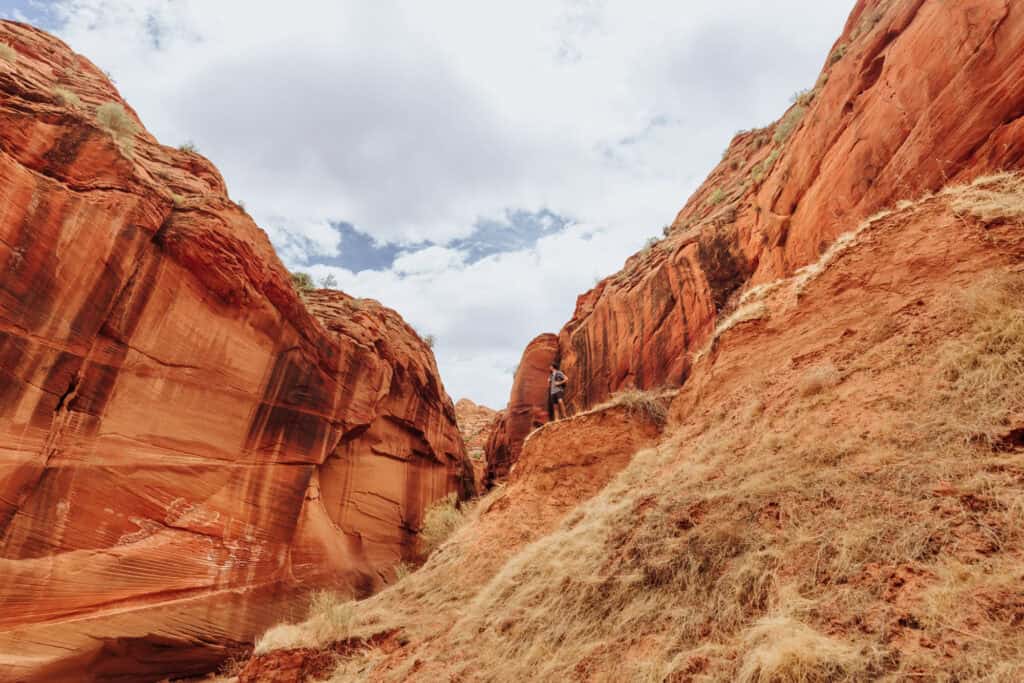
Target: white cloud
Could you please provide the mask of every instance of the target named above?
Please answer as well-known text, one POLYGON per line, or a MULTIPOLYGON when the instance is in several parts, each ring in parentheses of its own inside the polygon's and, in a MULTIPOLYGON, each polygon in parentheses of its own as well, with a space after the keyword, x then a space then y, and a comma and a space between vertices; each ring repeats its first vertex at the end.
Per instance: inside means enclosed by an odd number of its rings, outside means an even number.
POLYGON ((380 241, 442 244, 470 235, 477 220, 501 221, 508 210, 550 210, 579 222, 561 234, 544 237, 533 248, 466 263, 460 251, 439 247, 402 254, 388 272, 332 270, 350 294, 375 297, 400 311, 418 330, 435 335, 443 379, 455 398, 466 395, 495 406, 505 403, 513 368, 525 343, 541 331, 555 331, 570 317, 577 295, 612 270, 670 219, 711 168, 734 131, 767 123, 782 113, 790 93, 812 84, 853 2, 848 0, 706 3, 645 0, 524 0, 508 3, 451 0, 383 2, 296 0, 285 5, 234 0, 55 0, 60 35, 110 73, 152 132, 169 145, 191 140, 220 167, 232 191, 271 236, 286 262, 321 277, 331 269, 317 260, 338 253, 338 239, 328 222, 346 221, 380 241))
POLYGON ((452 270, 460 269, 465 261, 465 254, 457 250, 436 246, 432 246, 421 250, 402 253, 395 260, 392 267, 393 272, 403 275, 418 275, 433 278, 452 270))

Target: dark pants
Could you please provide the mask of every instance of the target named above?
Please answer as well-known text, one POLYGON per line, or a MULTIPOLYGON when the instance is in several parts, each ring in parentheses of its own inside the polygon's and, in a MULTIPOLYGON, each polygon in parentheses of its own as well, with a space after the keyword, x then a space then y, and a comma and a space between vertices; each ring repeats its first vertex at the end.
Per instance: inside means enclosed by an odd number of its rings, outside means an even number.
POLYGON ((550 414, 551 418, 555 419, 557 415, 556 412, 556 407, 558 406, 559 402, 563 400, 564 396, 564 392, 558 392, 550 394, 551 407, 550 414))

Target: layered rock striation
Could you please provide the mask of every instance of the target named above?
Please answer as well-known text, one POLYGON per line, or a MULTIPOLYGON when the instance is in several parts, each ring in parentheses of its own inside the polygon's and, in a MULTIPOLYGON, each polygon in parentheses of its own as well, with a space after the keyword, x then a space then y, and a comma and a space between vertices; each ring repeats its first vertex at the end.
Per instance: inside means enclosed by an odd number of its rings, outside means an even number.
POLYGON ((0 40, 13 48, 14 58, 0 62, 0 677, 6 680, 87 680, 129 676, 132 681, 209 671, 237 644, 249 642, 304 592, 326 583, 361 597, 377 590, 394 565, 413 552, 424 507, 453 491, 467 497, 474 486, 453 410, 429 349, 396 313, 374 302, 324 290, 300 299, 266 236, 229 196, 219 172, 199 154, 164 147, 146 132, 102 72, 54 38, 22 24, 0 21, 0 40))
MULTIPOLYGON (((556 354, 570 379, 566 399, 572 411, 590 407, 623 389, 683 385, 696 355, 708 344, 717 325, 736 311, 741 296, 752 288, 783 278, 814 262, 843 234, 853 230, 866 218, 895 203, 994 171, 1018 169, 1024 164, 1024 70, 1024 6, 1007 0, 972 0, 963 4, 917 0, 859 0, 814 86, 803 93, 779 121, 769 127, 738 134, 711 175, 675 218, 665 238, 629 258, 622 270, 579 297, 573 317, 559 333, 556 354)), ((513 462, 519 436, 498 428, 496 439, 513 462)))

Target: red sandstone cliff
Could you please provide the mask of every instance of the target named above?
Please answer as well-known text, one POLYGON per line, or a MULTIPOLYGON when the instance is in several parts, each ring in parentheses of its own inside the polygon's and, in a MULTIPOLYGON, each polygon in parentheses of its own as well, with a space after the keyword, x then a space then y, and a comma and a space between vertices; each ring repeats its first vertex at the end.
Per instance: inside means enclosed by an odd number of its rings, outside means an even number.
MULTIPOLYGON (((570 380, 566 400, 572 411, 595 405, 621 389, 680 385, 687 379, 695 353, 705 346, 717 323, 734 310, 739 296, 754 286, 781 278, 818 259, 840 234, 853 230, 864 218, 903 199, 989 172, 1024 167, 1024 5, 1008 0, 927 1, 923 0, 859 0, 816 83, 775 125, 737 135, 717 168, 677 215, 667 238, 628 259, 622 270, 579 297, 573 318, 559 331, 557 355, 570 380)), ((500 445, 503 463, 514 462, 522 429, 512 433, 498 426, 493 439, 500 445)), ((519 385, 532 370, 522 367, 514 382, 519 385)))
POLYGON ((128 675, 133 680, 211 670, 234 644, 244 643, 281 616, 296 593, 327 583, 358 595, 370 594, 410 551, 425 505, 453 490, 468 496, 473 484, 452 405, 441 384, 431 352, 397 314, 372 302, 333 292, 312 293, 307 306, 299 299, 266 236, 228 195, 218 170, 198 154, 164 147, 141 128, 132 112, 114 125, 97 123, 97 107, 122 100, 97 68, 49 35, 20 24, 0 21, 0 40, 14 48, 14 60, 0 60, 0 653, 0 678, 7 680, 83 680, 128 675))
POLYGON ((541 334, 529 343, 516 370, 510 400, 507 407, 498 413, 485 448, 487 463, 485 484, 490 487, 495 481, 506 477, 511 466, 518 460, 523 441, 532 430, 549 420, 549 366, 556 361, 558 350, 558 340, 554 334, 541 334))

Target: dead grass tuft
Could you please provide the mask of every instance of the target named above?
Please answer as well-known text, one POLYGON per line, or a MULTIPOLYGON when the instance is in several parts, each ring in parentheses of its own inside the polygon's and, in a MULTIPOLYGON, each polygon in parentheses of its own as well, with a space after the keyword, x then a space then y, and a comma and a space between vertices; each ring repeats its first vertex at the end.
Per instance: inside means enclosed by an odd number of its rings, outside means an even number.
POLYGON ((739 683, 830 683, 844 681, 865 680, 869 659, 846 643, 820 633, 806 625, 787 616, 774 616, 761 619, 744 634, 743 641, 746 651, 738 678, 739 683))
POLYGON ((312 595, 308 608, 308 613, 305 621, 299 624, 285 624, 273 627, 262 635, 257 641, 254 652, 260 654, 279 649, 298 647, 322 647, 333 641, 350 637, 355 613, 355 603, 342 597, 332 591, 320 591, 312 595))
POLYGON ((644 391, 637 389, 629 389, 619 392, 603 403, 596 406, 588 412, 596 412, 615 407, 624 407, 628 413, 648 419, 659 425, 664 425, 667 419, 666 392, 657 390, 644 391))
POLYGON ((971 185, 955 188, 950 192, 953 196, 952 206, 959 215, 970 215, 987 224, 1001 222, 1024 220, 1024 176, 1013 173, 1003 173, 977 178, 971 185))
POLYGON ((65 88, 56 87, 52 91, 55 98, 63 105, 72 108, 79 108, 82 104, 81 100, 77 94, 65 88))
POLYGON ((107 102, 97 107, 96 116, 97 123, 111 134, 118 146, 126 153, 130 153, 133 147, 134 136, 138 131, 138 125, 121 104, 116 102, 107 102))
POLYGON ((423 527, 420 534, 424 553, 428 555, 434 551, 458 529, 466 520, 466 516, 461 508, 456 494, 452 493, 438 501, 428 508, 424 516, 423 527))

